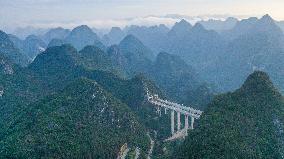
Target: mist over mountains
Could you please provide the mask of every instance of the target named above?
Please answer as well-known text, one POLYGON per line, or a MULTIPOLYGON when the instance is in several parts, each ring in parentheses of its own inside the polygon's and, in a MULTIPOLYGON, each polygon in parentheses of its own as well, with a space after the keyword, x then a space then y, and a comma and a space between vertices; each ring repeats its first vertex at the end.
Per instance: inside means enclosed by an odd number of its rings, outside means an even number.
MULTIPOLYGON (((51 30, 46 34, 44 39, 50 39, 50 46, 55 46, 70 42, 77 49, 81 50, 84 46, 93 44, 103 50, 107 50, 107 47, 118 44, 128 35, 133 35, 139 40, 156 55, 160 52, 166 52, 179 56, 190 65, 192 65, 204 80, 216 86, 219 91, 226 91, 238 88, 244 80, 247 75, 256 69, 262 69, 274 76, 276 68, 269 64, 276 62, 282 55, 283 32, 281 29, 281 22, 274 21, 270 16, 267 15, 259 19, 254 17, 246 19, 240 20, 233 18, 228 18, 226 21, 216 20, 201 21, 193 25, 185 20, 176 23, 172 28, 162 25, 149 27, 143 26, 130 26, 123 29, 117 27, 113 27, 110 32, 100 37, 87 26, 78 27, 74 29, 67 35, 62 35, 63 37, 54 36, 53 39, 51 35, 61 35, 60 30, 51 30), (266 53, 268 48, 273 55, 268 61, 264 62, 258 61, 264 58, 265 54, 259 48, 263 46, 266 53), (239 52, 246 54, 247 58, 240 61, 236 62, 234 54, 239 54, 234 52, 239 52), (235 72, 229 68, 233 67, 240 72, 237 78, 232 76, 235 72), (241 43, 249 44, 249 46, 241 46, 241 43), (229 79, 226 75, 231 76, 233 79, 229 79), (224 85, 225 80, 230 83, 224 85), (234 67, 235 62, 238 66, 234 67), (271 45, 266 47, 262 45, 271 45), (239 49, 248 49, 246 51, 239 49), (234 61, 232 64, 230 59, 234 61), (262 66, 258 65, 262 62, 262 66), (254 53, 251 52, 252 48, 254 53), (249 51, 250 53, 244 53, 249 51), (268 64, 270 68, 268 70, 268 64)), ((272 77, 272 80, 276 82, 276 85, 281 85, 281 77, 272 77)), ((279 89, 283 90, 282 85, 279 89)), ((67 34, 68 30, 63 33, 67 34)))
MULTIPOLYGON (((283 140, 283 128, 284 56, 284 23, 276 21, 267 14, 260 18, 253 17, 241 20, 231 17, 224 20, 199 20, 194 24, 184 19, 177 22, 170 28, 166 23, 153 26, 133 25, 122 28, 115 26, 105 33, 86 25, 80 25, 72 29, 60 27, 49 29, 43 32, 29 30, 11 35, 0 30, 0 113, 4 115, 0 116, 0 158, 120 158, 125 152, 127 158, 134 158, 138 154, 138 158, 246 158, 280 158, 284 155, 283 140), (196 129, 188 130, 189 135, 184 139, 166 142, 167 138, 171 135, 170 114, 163 111, 163 115, 159 115, 159 110, 149 103, 147 95, 149 92, 167 100, 183 104, 204 112, 196 123, 196 129)), ((178 18, 178 14, 168 16, 178 18)), ((182 121, 181 126, 187 125, 182 121)))

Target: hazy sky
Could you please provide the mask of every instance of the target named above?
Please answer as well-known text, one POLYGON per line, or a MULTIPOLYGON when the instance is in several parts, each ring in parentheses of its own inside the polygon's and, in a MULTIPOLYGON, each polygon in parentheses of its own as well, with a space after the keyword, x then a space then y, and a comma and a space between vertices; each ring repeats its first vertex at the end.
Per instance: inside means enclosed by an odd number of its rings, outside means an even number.
POLYGON ((231 15, 258 16, 269 13, 274 19, 280 20, 284 20, 284 0, 0 0, 0 28, 32 26, 41 27, 52 27, 57 26, 72 27, 79 24, 86 24, 101 28, 105 26, 110 27, 108 26, 116 25, 121 26, 129 24, 160 23, 166 23, 170 24, 174 22, 174 19, 167 17, 157 17, 169 14, 179 14, 191 16, 203 15, 203 17, 211 15, 224 15, 224 17, 231 15))

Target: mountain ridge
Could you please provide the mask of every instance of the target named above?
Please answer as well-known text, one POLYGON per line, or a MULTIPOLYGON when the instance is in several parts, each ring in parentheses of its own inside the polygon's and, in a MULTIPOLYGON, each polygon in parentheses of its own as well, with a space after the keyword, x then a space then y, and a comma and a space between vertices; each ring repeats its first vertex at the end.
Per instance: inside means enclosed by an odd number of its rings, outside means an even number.
POLYGON ((266 73, 260 71, 256 71, 249 76, 241 88, 231 93, 231 92, 217 96, 210 104, 202 116, 196 128, 190 132, 185 142, 183 147, 174 154, 178 156, 177 158, 202 158, 206 157, 219 158, 281 158, 284 151, 281 141, 284 136, 279 130, 279 126, 283 121, 284 114, 283 113, 284 103, 283 98, 281 95, 273 85, 269 77, 266 73))

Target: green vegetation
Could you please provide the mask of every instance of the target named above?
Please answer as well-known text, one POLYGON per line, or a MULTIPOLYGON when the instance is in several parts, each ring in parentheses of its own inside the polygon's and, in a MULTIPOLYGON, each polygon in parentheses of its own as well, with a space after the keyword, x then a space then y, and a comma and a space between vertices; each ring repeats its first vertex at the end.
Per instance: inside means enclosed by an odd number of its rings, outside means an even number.
POLYGON ((65 88, 62 92, 45 98, 36 103, 30 105, 18 119, 12 124, 9 132, 0 143, 2 157, 23 158, 96 158, 116 158, 120 148, 125 142, 129 145, 140 147, 144 154, 148 149, 149 141, 144 127, 137 121, 135 116, 127 106, 107 92, 102 89, 95 81, 84 79, 80 79, 65 88))
POLYGON ((15 47, 14 43, 10 40, 9 36, 4 32, 0 30, 0 55, 3 56, 4 56, 14 63, 15 63, 22 66, 26 66, 30 61, 30 60, 25 54, 21 53, 19 49, 15 47))
MULTIPOLYGON (((3 106, 1 112, 7 116, 1 116, 1 128, 0 152, 7 157, 18 158, 30 156, 34 158, 41 156, 49 158, 63 157, 64 158, 74 156, 79 157, 90 157, 112 158, 117 155, 121 146, 126 143, 133 148, 137 146, 141 149, 141 156, 144 156, 148 149, 149 143, 149 139, 146 135, 146 131, 152 131, 154 130, 159 132, 158 139, 162 139, 168 136, 170 131, 168 115, 158 118, 154 107, 145 101, 145 86, 147 86, 151 92, 161 94, 157 87, 150 81, 141 76, 137 76, 130 80, 124 80, 115 75, 110 72, 101 71, 92 66, 95 69, 88 69, 85 64, 82 52, 78 53, 74 48, 69 45, 62 45, 64 46, 48 48, 44 53, 40 54, 28 68, 24 69, 13 66, 15 72, 11 75, 3 75, 1 79, 1 88, 3 87, 5 92, 0 102, 3 106), (93 115, 101 111, 102 101, 110 101, 109 106, 114 113, 118 113, 119 119, 124 125, 119 125, 121 129, 108 123, 110 118, 109 114, 94 117, 92 122, 87 115, 93 115), (89 91, 97 91, 98 89, 108 94, 96 101, 89 100, 93 94, 89 91), (93 89, 89 88, 90 84, 97 83, 98 86, 93 89), (132 126, 130 130, 128 126, 132 126), (136 128, 133 132, 133 127, 136 128), (87 78, 83 80, 82 77, 87 78), (78 116, 81 115, 82 119, 78 116), (78 129, 78 123, 80 131, 78 129)), ((98 61, 96 65, 94 61, 94 66, 101 66, 102 61, 98 61)), ((90 47, 91 50, 96 48, 90 47)))
POLYGON ((279 92, 274 87, 267 74, 263 72, 255 72, 249 76, 241 88, 232 93, 229 93, 217 96, 209 106, 202 116, 195 129, 189 133, 189 135, 183 145, 179 147, 174 154, 175 158, 282 158, 284 151, 283 142, 284 136, 283 132, 284 112, 284 105, 283 98, 279 92))
POLYGON ((140 120, 140 122, 145 124, 148 128, 156 130, 161 130, 159 138, 165 137, 169 134, 170 130, 168 125, 168 121, 170 121, 167 116, 160 119, 156 117, 155 108, 151 105, 148 104, 145 100, 145 90, 144 86, 148 86, 153 92, 161 94, 157 87, 156 87, 149 81, 142 76, 138 76, 130 80, 124 80, 116 76, 111 73, 106 72, 97 70, 90 70, 86 69, 79 63, 80 59, 77 54, 75 49, 69 45, 62 45, 64 46, 50 48, 43 54, 39 55, 37 59, 28 67, 36 72, 37 76, 43 83, 47 92, 55 92, 62 89, 67 85, 76 79, 83 77, 95 80, 106 90, 111 93, 117 98, 128 105, 136 114, 140 120))
POLYGON ((9 60, 0 57, 0 91, 4 91, 3 92, 0 98, 0 110, 1 114, 0 119, 0 140, 3 136, 3 135, 8 133, 9 126, 14 122, 20 112, 21 113, 25 109, 28 104, 37 100, 45 94, 39 86, 39 81, 34 78, 32 72, 28 70, 20 68, 20 67, 9 62, 9 60))
POLYGON ((203 84, 201 79, 192 67, 190 66, 178 56, 162 52, 162 53, 158 54, 156 61, 154 63, 152 68, 148 71, 149 73, 148 77, 154 81, 161 89, 168 99, 189 105, 198 109, 203 109, 211 100, 213 93, 209 86, 203 84))

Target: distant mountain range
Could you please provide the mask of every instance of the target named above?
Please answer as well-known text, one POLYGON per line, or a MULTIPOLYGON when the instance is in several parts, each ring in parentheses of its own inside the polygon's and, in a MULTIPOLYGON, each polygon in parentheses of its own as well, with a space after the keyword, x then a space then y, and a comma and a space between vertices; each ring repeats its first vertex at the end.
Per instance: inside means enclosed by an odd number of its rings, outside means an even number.
POLYGON ((126 29, 131 31, 132 35, 135 35, 144 44, 152 50, 155 55, 162 51, 180 56, 184 60, 196 70, 200 75, 206 81, 215 85, 219 91, 226 91, 238 88, 245 79, 253 70, 258 69, 266 71, 271 75, 272 79, 280 90, 283 91, 283 78, 282 80, 283 66, 279 63, 283 57, 283 32, 279 26, 280 22, 275 22, 268 14, 259 19, 254 17, 239 21, 232 18, 227 19, 227 21, 215 21, 216 25, 221 25, 225 27, 226 22, 230 26, 223 30, 217 29, 208 30, 210 21, 197 23, 193 26, 184 20, 177 23, 169 30, 159 26, 154 33, 152 28, 133 26, 126 29), (148 38, 154 36, 154 38, 148 38))
POLYGON ((225 48, 224 47, 223 55, 220 56, 219 60, 215 63, 217 67, 210 66, 207 70, 208 79, 213 77, 215 82, 216 83, 221 84, 219 88, 223 88, 225 90, 229 90, 236 89, 244 80, 247 76, 255 70, 262 70, 268 72, 277 87, 283 92, 283 84, 284 82, 281 74, 283 74, 283 66, 280 61, 283 60, 283 46, 284 38, 283 33, 280 29, 268 15, 258 20, 252 19, 246 20, 246 22, 241 22, 235 27, 241 26, 248 29, 242 30, 245 32, 239 32, 237 28, 232 29, 231 32, 227 33, 234 37, 235 33, 241 34, 229 42, 225 48))
MULTIPOLYGON (((111 45, 119 45, 124 55, 129 53, 121 48, 124 40, 130 37, 126 35, 131 35, 141 42, 140 46, 145 46, 141 52, 153 52, 147 58, 152 60, 161 52, 167 52, 179 56, 195 69, 201 77, 208 83, 214 84, 218 91, 226 91, 236 89, 243 82, 245 77, 255 69, 263 69, 271 75, 272 79, 279 88, 283 91, 281 67, 272 64, 283 58, 282 55, 284 43, 283 32, 279 26, 282 26, 282 22, 275 22, 268 14, 260 19, 254 17, 246 19, 240 21, 234 18, 229 18, 225 21, 215 20, 201 21, 193 26, 185 20, 178 22, 170 29, 163 25, 150 27, 138 26, 131 26, 121 29, 117 27, 113 27, 110 32, 101 38, 87 26, 79 26, 71 30, 60 28, 51 29, 42 36, 28 36, 25 40, 21 40, 13 35, 9 35, 10 40, 13 42, 15 47, 23 54, 32 60, 48 47, 57 46, 69 43, 79 50, 83 49, 86 45, 94 45, 104 51, 110 50, 111 45), (243 58, 236 62, 236 56, 242 56, 246 54, 251 56, 243 58), (263 51, 273 54, 270 58, 264 58, 265 54, 263 51), (240 70, 240 73, 236 73, 233 69, 240 70), (260 59, 266 59, 265 61, 260 59)), ((131 71, 145 73, 150 62, 139 62, 141 58, 128 55, 128 62, 125 61, 124 70, 129 69, 128 75, 131 71), (135 66, 139 63, 142 67, 136 70, 125 63, 133 62, 135 66), (143 63, 147 64, 145 66, 141 65, 143 63)), ((138 51, 143 48, 137 48, 138 51)), ((137 44, 129 44, 131 46, 137 44)))
POLYGON ((199 23, 203 25, 207 30, 213 30, 219 32, 219 33, 224 31, 232 29, 238 22, 239 20, 236 18, 231 17, 227 18, 225 21, 210 19, 205 21, 205 20, 200 21, 199 23))
MULTIPOLYGON (((277 63, 276 59, 281 59, 284 45, 282 26, 282 22, 275 22, 268 14, 260 19, 254 17, 246 19, 240 21, 235 18, 229 18, 225 21, 215 20, 201 21, 193 26, 185 20, 178 22, 170 29, 163 25, 150 27, 138 26, 131 26, 121 29, 117 27, 113 27, 110 32, 101 38, 87 26, 79 26, 70 31, 70 30, 62 28, 55 28, 50 30, 43 35, 39 36, 28 36, 24 41, 13 35, 9 35, 10 40, 13 42, 15 47, 23 54, 32 60, 39 54, 44 51, 47 47, 58 46, 69 43, 79 50, 83 49, 86 45, 94 45, 106 52, 111 45, 120 45, 121 48, 126 36, 131 35, 140 40, 148 51, 145 49, 140 52, 152 52, 153 55, 147 55, 149 59, 153 59, 161 52, 167 52, 179 56, 195 69, 202 78, 207 82, 216 86, 217 90, 224 91, 235 89, 243 82, 245 77, 255 69, 264 69, 269 67, 268 72, 272 77, 272 79, 279 88, 283 90, 281 75, 281 67, 275 67, 272 63, 277 63), (244 59, 240 59, 237 65, 233 66, 235 64, 230 62, 235 59, 235 55, 240 56, 239 53, 251 56, 244 59), (265 53, 261 53, 260 49, 273 54, 270 59, 264 58, 265 53), (234 68, 242 71, 236 76, 232 76, 232 74, 236 75, 234 68), (250 44, 246 46, 240 43, 250 44), (266 61, 258 61, 262 59, 266 59, 266 61), (234 80, 228 78, 233 77, 234 80)), ((131 60, 129 58, 136 58, 136 63, 142 59, 128 55, 128 63, 134 61, 135 64, 135 59, 131 60)), ((138 72, 145 72, 144 68, 150 65, 147 64, 138 70, 131 70, 138 72)), ((131 67, 126 65, 122 67, 131 67)), ((128 52, 123 50, 120 52, 128 52)), ((136 48, 138 50, 143 48, 136 48)))

